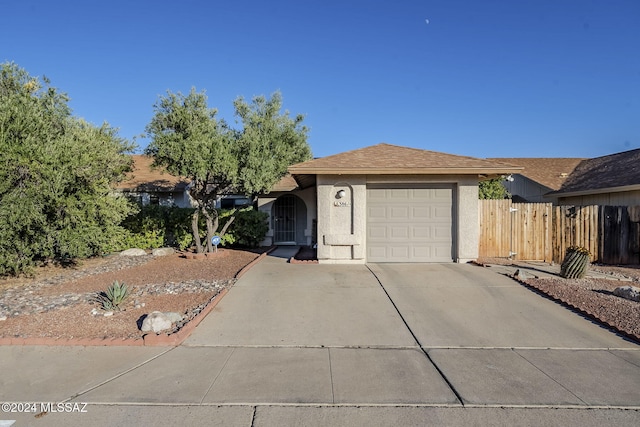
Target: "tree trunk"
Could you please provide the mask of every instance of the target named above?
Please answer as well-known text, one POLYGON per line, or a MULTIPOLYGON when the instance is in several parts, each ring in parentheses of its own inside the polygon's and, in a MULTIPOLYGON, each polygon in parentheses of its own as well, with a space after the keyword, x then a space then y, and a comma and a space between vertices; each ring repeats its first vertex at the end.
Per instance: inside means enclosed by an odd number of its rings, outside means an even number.
POLYGON ((213 253, 214 249, 211 241, 214 234, 217 230, 218 224, 218 217, 216 212, 215 223, 210 212, 206 209, 203 208, 203 213, 206 219, 207 237, 207 252, 213 253))
POLYGON ((220 233, 221 238, 223 236, 224 236, 229 227, 235 219, 236 217, 232 215, 224 226, 220 233))
POLYGON ((199 233, 198 221, 199 219, 199 209, 196 209, 193 214, 192 217, 192 231, 194 239, 194 241, 196 245, 196 252, 198 253, 202 253, 203 249, 200 238, 199 233))

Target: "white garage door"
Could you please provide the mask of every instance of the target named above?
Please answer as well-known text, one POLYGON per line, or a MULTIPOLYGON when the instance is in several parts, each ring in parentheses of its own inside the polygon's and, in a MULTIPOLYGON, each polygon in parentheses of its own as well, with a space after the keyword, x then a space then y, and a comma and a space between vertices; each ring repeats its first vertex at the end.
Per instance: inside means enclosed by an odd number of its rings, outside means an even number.
POLYGON ((453 186, 435 186, 437 187, 403 188, 386 188, 367 187, 367 262, 452 262, 452 224, 453 186))

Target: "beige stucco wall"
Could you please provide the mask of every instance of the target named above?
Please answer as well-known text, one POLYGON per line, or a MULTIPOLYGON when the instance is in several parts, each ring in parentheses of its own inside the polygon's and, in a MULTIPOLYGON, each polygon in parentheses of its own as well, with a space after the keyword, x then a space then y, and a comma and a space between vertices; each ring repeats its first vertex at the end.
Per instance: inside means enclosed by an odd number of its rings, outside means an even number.
POLYGON ((476 176, 442 175, 438 176, 402 175, 317 175, 318 237, 318 258, 320 263, 366 263, 366 192, 367 184, 404 183, 410 184, 437 183, 454 184, 454 222, 453 247, 456 262, 466 262, 477 259, 479 239, 478 180, 476 176), (339 200, 336 195, 340 190, 344 190, 345 196, 339 200))
POLYGON ((318 239, 317 257, 320 263, 365 263, 366 212, 366 176, 358 175, 317 175, 318 239), (345 190, 345 197, 338 199, 335 195, 341 190, 345 190))

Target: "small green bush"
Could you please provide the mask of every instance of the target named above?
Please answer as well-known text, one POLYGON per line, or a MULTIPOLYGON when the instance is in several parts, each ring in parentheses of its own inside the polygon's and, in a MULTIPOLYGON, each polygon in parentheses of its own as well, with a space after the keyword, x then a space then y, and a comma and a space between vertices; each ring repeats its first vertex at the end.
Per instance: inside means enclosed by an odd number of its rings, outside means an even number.
POLYGON ((107 289, 107 290, 99 293, 96 299, 101 305, 102 309, 106 311, 120 311, 122 307, 131 294, 126 284, 115 281, 107 289))
MULTIPOLYGON (((129 216, 123 223, 126 232, 112 241, 110 247, 112 252, 134 247, 145 249, 151 249, 164 246, 169 246, 184 250, 192 246, 193 238, 191 227, 192 208, 165 207, 156 205, 142 206, 137 214, 129 216)), ((257 247, 264 238, 268 230, 268 214, 249 207, 239 210, 233 209, 217 210, 219 224, 217 234, 220 232, 231 216, 237 217, 221 239, 220 246, 257 247)), ((199 232, 204 244, 206 244, 206 228, 205 219, 200 215, 199 232)))
POLYGON ((268 214, 249 207, 236 212, 236 218, 230 227, 228 234, 233 235, 235 244, 240 246, 252 248, 259 246, 268 231, 268 214))

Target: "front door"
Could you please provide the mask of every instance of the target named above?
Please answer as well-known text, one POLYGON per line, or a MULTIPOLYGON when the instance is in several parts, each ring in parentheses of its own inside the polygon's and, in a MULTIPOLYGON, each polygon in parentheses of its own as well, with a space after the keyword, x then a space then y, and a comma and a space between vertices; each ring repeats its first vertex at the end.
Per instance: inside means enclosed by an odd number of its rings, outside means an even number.
POLYGON ((277 244, 296 244, 296 200, 294 196, 290 195, 286 195, 277 199, 274 204, 273 213, 274 243, 277 244))

